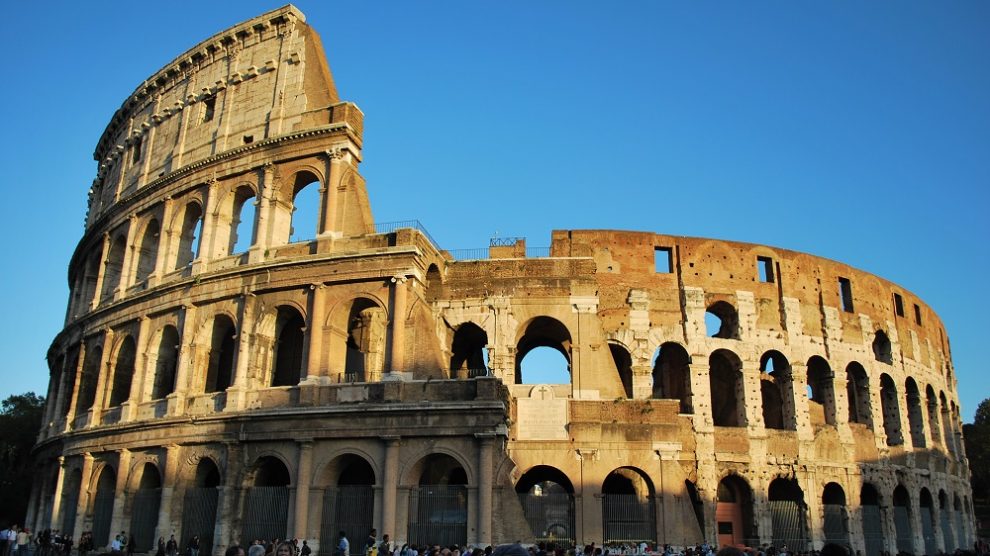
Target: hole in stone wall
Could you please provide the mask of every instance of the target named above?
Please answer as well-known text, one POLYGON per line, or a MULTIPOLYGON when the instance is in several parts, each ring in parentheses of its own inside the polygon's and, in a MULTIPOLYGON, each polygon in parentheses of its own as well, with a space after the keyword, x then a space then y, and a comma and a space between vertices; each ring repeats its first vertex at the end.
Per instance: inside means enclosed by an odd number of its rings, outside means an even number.
POLYGON ((757 257, 757 263, 759 279, 760 282, 769 283, 773 283, 775 280, 773 266, 773 260, 769 257, 757 257))
POLYGON ((656 273, 672 273, 672 257, 671 248, 663 247, 655 247, 654 252, 654 264, 656 273))
POLYGON ((839 286, 839 290, 841 307, 843 311, 852 313, 854 312, 852 292, 851 287, 851 283, 848 278, 838 277, 839 286))
POLYGON ((902 296, 898 293, 894 293, 893 296, 894 300, 894 304, 895 314, 900 317, 904 317, 904 305, 902 296))

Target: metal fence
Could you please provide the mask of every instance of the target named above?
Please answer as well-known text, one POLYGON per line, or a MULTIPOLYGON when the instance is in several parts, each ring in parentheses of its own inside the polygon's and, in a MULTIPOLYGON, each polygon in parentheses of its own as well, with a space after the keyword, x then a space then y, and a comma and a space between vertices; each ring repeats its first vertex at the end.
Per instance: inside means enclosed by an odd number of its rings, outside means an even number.
POLYGON ((373 526, 374 494, 372 485, 349 485, 324 489, 322 512, 319 555, 324 556, 331 556, 336 552, 339 531, 344 531, 347 538, 351 541, 350 554, 363 554, 360 538, 365 539, 373 526))
POLYGON ((944 547, 946 552, 952 552, 956 547, 953 538, 952 529, 951 531, 949 511, 943 508, 940 512, 940 527, 942 531, 944 547))
POLYGON ((778 547, 786 544, 791 550, 800 551, 807 550, 809 541, 804 510, 798 502, 790 500, 770 500, 768 504, 771 515, 773 544, 778 547))
POLYGON ((904 506, 893 506, 896 537, 896 547, 899 552, 914 553, 913 534, 910 521, 910 516, 908 508, 904 506))
POLYGON ((63 499, 63 514, 61 528, 62 533, 70 538, 75 539, 77 536, 74 529, 77 515, 77 509, 79 497, 79 488, 78 487, 71 489, 67 495, 63 499))
POLYGON ((161 488, 143 488, 134 493, 131 511, 130 539, 128 542, 133 544, 135 552, 149 552, 155 544, 155 534, 157 526, 161 497, 161 488))
POLYGON ((410 220, 387 222, 375 224, 375 233, 380 234, 391 233, 399 229, 410 228, 418 230, 435 246, 439 248, 439 244, 429 233, 419 220, 410 220))
POLYGON ((464 545, 467 539, 467 488, 461 485, 425 485, 411 490, 409 498, 409 542, 417 544, 438 544, 442 546, 448 546, 453 544, 464 545))
POLYGON ((825 542, 830 542, 845 546, 849 544, 849 536, 847 524, 846 508, 842 505, 824 504, 824 528, 825 542))
POLYGON ((655 505, 652 497, 645 500, 634 494, 603 494, 602 501, 605 543, 633 543, 646 542, 653 543, 656 539, 656 520, 655 505))
POLYGON ((245 500, 244 513, 242 517, 242 543, 246 544, 255 539, 266 539, 285 538, 287 531, 287 524, 289 493, 288 487, 277 486, 275 487, 252 487, 245 492, 245 500))
POLYGON ((537 495, 532 493, 519 493, 519 498, 527 522, 533 537, 537 542, 541 541, 554 543, 565 548, 573 547, 575 543, 575 509, 573 495, 566 493, 557 493, 537 495))
POLYGON ((964 527, 964 519, 963 512, 959 510, 954 511, 956 524, 956 529, 955 529, 957 537, 956 542, 957 548, 967 549, 967 546, 963 546, 965 541, 966 535, 964 527))
POLYGON ((885 541, 883 531, 883 522, 879 506, 867 505, 863 505, 861 509, 863 535, 866 552, 864 556, 880 556, 885 550, 885 541))
POLYGON ((200 554, 212 554, 219 490, 215 488, 190 488, 185 491, 184 502, 182 510, 182 534, 186 542, 194 536, 198 536, 200 541, 200 554))
POLYGON ((115 496, 113 491, 98 491, 94 499, 92 534, 93 543, 95 548, 106 547, 109 543, 111 521, 115 496))
POLYGON ((921 507, 920 514, 922 525, 922 535, 924 542, 925 550, 925 554, 937 554, 937 546, 934 527, 932 512, 931 508, 927 507, 921 507))

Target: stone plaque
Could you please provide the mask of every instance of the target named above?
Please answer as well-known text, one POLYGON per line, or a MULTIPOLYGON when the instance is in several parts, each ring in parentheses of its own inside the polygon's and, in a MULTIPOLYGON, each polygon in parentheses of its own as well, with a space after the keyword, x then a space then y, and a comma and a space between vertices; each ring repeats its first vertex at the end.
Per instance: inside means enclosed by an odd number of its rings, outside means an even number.
POLYGON ((516 427, 518 440, 565 440, 569 438, 566 430, 567 420, 567 400, 556 398, 552 387, 547 385, 538 385, 531 390, 528 398, 517 398, 517 414, 518 422, 516 427))

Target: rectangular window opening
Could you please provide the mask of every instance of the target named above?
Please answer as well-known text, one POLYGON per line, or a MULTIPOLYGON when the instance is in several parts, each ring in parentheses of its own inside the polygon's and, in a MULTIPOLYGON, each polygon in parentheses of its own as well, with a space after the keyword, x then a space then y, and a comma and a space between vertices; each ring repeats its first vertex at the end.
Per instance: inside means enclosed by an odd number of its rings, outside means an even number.
POLYGON ((903 299, 901 295, 897 293, 894 293, 894 304, 895 312, 898 317, 904 317, 904 308, 903 299))
POLYGON ((774 283, 774 277, 773 260, 769 257, 761 257, 757 256, 757 262, 759 281, 765 283, 774 283))
POLYGON ((655 273, 672 273, 672 253, 671 248, 663 247, 655 247, 654 253, 655 273))
POLYGON ((851 284, 850 279, 841 277, 839 277, 839 289, 841 305, 842 310, 850 313, 854 312, 851 284))
POLYGON ((921 325, 922 323, 922 319, 920 306, 918 304, 914 304, 914 310, 915 320, 917 325, 921 325))
POLYGON ((136 163, 140 161, 142 153, 142 138, 138 137, 135 141, 133 146, 132 157, 132 163, 136 163))
POLYGON ((203 116, 203 122, 208 122, 213 120, 215 112, 216 98, 215 96, 211 96, 203 100, 204 109, 203 116))

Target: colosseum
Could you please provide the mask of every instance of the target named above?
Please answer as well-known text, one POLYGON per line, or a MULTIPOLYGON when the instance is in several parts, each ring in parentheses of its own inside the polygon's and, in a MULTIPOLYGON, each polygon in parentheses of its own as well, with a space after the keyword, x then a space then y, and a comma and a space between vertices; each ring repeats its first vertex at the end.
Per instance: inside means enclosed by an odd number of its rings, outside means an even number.
POLYGON ((974 533, 967 461, 963 452, 956 383, 943 322, 921 299, 896 284, 832 260, 767 246, 645 232, 594 230, 553 230, 549 250, 534 250, 515 237, 470 254, 443 250, 418 222, 375 223, 361 173, 363 113, 355 104, 340 99, 318 35, 296 8, 286 5, 203 40, 145 80, 114 114, 94 150, 98 168, 90 192, 86 228, 69 264, 70 299, 63 328, 49 349, 50 384, 28 521, 34 529, 55 528, 74 537, 91 530, 99 547, 126 529, 139 553, 172 534, 182 543, 197 534, 210 555, 255 538, 305 538, 319 555, 332 555, 338 531, 346 531, 357 554, 370 528, 403 542, 483 545, 511 541, 560 543, 784 544, 801 551, 836 541, 868 556, 900 551, 931 554, 971 545, 974 533), (535 375, 522 361, 539 349, 565 361, 556 381, 535 375), (319 207, 308 221, 294 208, 307 194, 319 207))

